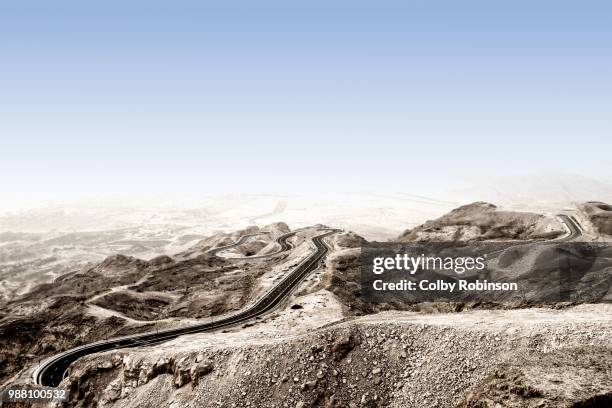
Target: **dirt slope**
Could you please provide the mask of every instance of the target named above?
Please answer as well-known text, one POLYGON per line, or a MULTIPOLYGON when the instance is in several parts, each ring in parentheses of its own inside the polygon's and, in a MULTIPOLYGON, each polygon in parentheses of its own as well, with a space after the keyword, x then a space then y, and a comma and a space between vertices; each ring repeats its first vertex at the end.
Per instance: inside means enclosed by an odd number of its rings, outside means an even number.
POLYGON ((73 384, 73 397, 88 401, 87 406, 114 407, 157 407, 161 406, 200 407, 547 407, 605 407, 588 401, 609 401, 612 396, 612 349, 609 340, 612 335, 612 308, 603 306, 582 306, 571 310, 474 311, 461 314, 424 315, 396 312, 362 318, 297 336, 241 341, 229 334, 196 335, 150 349, 121 351, 88 358, 78 364, 67 382, 73 384))

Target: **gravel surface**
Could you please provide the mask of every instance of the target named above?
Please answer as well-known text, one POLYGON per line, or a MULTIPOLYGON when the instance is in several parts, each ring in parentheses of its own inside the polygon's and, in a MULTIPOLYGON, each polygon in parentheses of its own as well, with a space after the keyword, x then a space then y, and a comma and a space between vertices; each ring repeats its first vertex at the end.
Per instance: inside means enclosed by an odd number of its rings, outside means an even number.
POLYGON ((67 382, 73 385, 73 395, 91 406, 117 407, 433 407, 605 407, 597 401, 609 401, 612 395, 612 308, 608 305, 584 305, 562 310, 538 309, 482 311, 429 315, 405 312, 388 312, 349 320, 300 335, 260 337, 255 342, 249 337, 238 337, 234 343, 216 341, 222 337, 232 337, 231 333, 194 335, 187 341, 178 340, 153 348, 118 352, 89 357, 78 363, 67 382))

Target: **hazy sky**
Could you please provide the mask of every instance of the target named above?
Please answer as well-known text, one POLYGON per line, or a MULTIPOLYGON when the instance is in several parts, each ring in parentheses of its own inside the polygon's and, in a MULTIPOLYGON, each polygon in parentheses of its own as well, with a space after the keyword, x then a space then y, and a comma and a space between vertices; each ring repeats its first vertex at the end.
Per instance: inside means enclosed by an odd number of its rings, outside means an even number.
POLYGON ((502 175, 545 171, 575 173, 609 180, 612 145, 612 5, 607 1, 332 1, 60 1, 21 1, 0 1, 0 168, 5 202, 99 194, 155 192, 296 191, 303 189, 410 189, 414 185, 458 184, 464 174, 502 175))

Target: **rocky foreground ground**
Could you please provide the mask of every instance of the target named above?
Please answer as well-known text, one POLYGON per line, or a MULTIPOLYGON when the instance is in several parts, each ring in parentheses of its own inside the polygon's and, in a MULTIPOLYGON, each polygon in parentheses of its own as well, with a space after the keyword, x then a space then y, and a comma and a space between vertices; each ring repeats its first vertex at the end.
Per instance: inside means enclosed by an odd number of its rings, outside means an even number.
POLYGON ((73 388, 73 397, 88 406, 113 407, 422 407, 609 407, 612 402, 612 307, 604 305, 585 305, 562 310, 532 309, 505 311, 475 311, 460 313, 427 315, 403 312, 385 312, 378 315, 352 319, 305 334, 272 338, 256 335, 245 338, 231 334, 198 334, 153 348, 110 353, 86 358, 75 367, 69 381, 73 388))

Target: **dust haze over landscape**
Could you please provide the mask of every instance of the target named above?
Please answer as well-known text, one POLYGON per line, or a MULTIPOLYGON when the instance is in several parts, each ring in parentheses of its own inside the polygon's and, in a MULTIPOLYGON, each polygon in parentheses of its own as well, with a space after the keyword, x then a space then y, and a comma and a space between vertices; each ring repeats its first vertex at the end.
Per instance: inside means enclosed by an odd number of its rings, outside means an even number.
MULTIPOLYGON (((360 289, 360 248, 364 240, 410 242, 573 240, 608 242, 612 239, 612 209, 603 202, 577 202, 569 199, 570 190, 561 186, 554 200, 522 203, 515 198, 522 193, 506 191, 506 204, 499 207, 483 202, 461 206, 453 201, 406 193, 329 195, 317 198, 303 196, 238 194, 201 198, 201 207, 135 206, 118 207, 70 205, 7 213, 0 219, 2 292, 2 380, 5 385, 31 383, 41 363, 36 356, 49 357, 76 346, 123 336, 140 336, 211 324, 227 316, 239 316, 290 276, 312 254, 311 238, 321 234, 321 225, 338 228, 326 241, 331 253, 272 312, 217 332, 176 336, 158 345, 140 344, 88 355, 72 365, 62 385, 69 387, 69 405, 124 407, 164 403, 186 406, 276 406, 344 406, 347 401, 364 406, 479 406, 490 403, 510 403, 502 406, 607 406, 611 394, 610 359, 612 268, 608 263, 581 278, 584 286, 575 302, 531 303, 369 303, 360 289), (556 214, 568 214, 580 226, 572 232, 556 214), (448 351, 453 350, 450 370, 468 373, 462 377, 448 376, 448 351), (521 345, 520 338, 542 339, 531 345, 521 345), (287 235, 289 246, 275 244, 287 235), (429 391, 430 383, 436 384, 436 392, 429 391)), ((531 288, 550 287, 555 281, 541 280, 534 267, 512 268, 531 288)), ((589 195, 593 185, 581 180, 589 195)), ((608 252, 599 259, 612 259, 608 252)))
POLYGON ((576 176, 517 178, 515 183, 508 179, 489 186, 485 184, 442 195, 448 199, 439 199, 407 192, 380 192, 324 193, 317 195, 281 194, 219 194, 197 197, 182 194, 169 203, 162 197, 153 197, 148 201, 157 205, 144 205, 142 199, 119 199, 117 203, 83 202, 62 205, 58 204, 4 212, 0 218, 1 241, 0 252, 3 296, 7 292, 24 293, 33 284, 49 281, 69 270, 76 269, 118 253, 148 259, 161 255, 171 255, 189 247, 211 234, 282 221, 296 228, 322 223, 353 231, 369 240, 391 240, 407 229, 444 214, 463 203, 481 200, 498 204, 508 209, 553 214, 560 209, 571 208, 591 197, 611 197, 607 202, 612 202, 612 187, 602 182, 576 176), (11 276, 19 277, 13 282, 11 276))
POLYGON ((24 2, 0 5, 0 156, 0 406, 309 408, 322 407, 602 408, 612 406, 612 176, 610 170, 612 93, 610 7, 602 2, 398 2, 283 2, 272 0, 257 2, 79 2, 64 0, 50 4, 24 2), (26 390, 64 392, 63 399, 35 398, 26 390), (472 255, 485 269, 456 270, 445 263, 467 265, 472 255), (409 258, 423 261, 420 268, 405 269, 409 258), (389 265, 376 273, 372 267, 377 261, 389 265), (463 284, 473 289, 445 290, 463 284))

